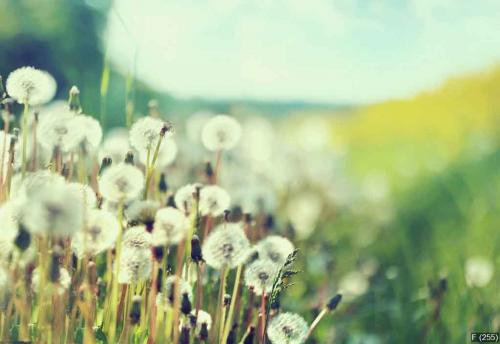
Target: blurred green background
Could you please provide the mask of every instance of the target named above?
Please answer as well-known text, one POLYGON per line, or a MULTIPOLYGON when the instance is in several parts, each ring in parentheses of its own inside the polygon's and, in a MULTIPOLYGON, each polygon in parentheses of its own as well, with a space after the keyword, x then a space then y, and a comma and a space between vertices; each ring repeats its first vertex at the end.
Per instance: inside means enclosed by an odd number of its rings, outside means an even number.
MULTIPOLYGON (((330 105, 302 102, 280 102, 247 100, 229 101, 198 98, 180 99, 152 87, 115 67, 107 58, 102 36, 111 4, 105 1, 5 0, 0 2, 0 75, 4 76, 17 67, 31 65, 50 71, 59 82, 58 98, 65 98, 71 84, 80 86, 84 111, 102 119, 107 128, 124 125, 127 110, 135 116, 146 113, 148 100, 156 97, 165 116, 181 119, 198 110, 229 112, 237 116, 258 115, 268 117, 291 142, 299 142, 301 137, 318 135, 315 124, 328 131, 327 143, 323 153, 323 163, 341 161, 344 176, 348 177, 352 189, 342 190, 342 183, 327 185, 312 180, 308 186, 324 193, 341 194, 350 201, 325 202, 320 221, 313 235, 300 242, 302 274, 283 302, 284 307, 302 313, 311 322, 319 304, 338 290, 350 290, 355 296, 347 297, 339 310, 320 325, 315 339, 317 343, 458 343, 469 342, 470 331, 500 331, 500 208, 499 204, 500 188, 500 68, 490 68, 482 72, 451 79, 442 86, 408 99, 363 105, 330 105), (466 266, 470 258, 481 256, 493 269, 492 275, 484 287, 466 281, 466 266), (447 282, 446 290, 440 292, 439 285, 445 277, 447 282)), ((481 267, 473 266, 470 273, 481 274, 481 267)))

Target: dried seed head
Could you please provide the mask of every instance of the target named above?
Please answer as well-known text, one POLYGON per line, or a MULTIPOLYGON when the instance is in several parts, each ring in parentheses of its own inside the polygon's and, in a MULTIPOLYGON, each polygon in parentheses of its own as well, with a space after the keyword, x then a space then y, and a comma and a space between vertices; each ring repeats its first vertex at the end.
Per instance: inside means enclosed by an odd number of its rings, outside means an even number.
POLYGON ((235 119, 227 115, 220 114, 213 117, 205 124, 202 130, 202 141, 204 145, 208 150, 212 151, 229 150, 235 147, 238 143, 240 139, 242 131, 241 126, 235 119))
POLYGON ((219 270, 223 267, 233 268, 245 262, 250 252, 250 244, 240 223, 226 223, 220 225, 213 230, 204 241, 202 248, 203 256, 207 263, 209 265, 215 269, 219 270))
POLYGON ((199 210, 202 215, 209 215, 215 217, 220 216, 223 212, 229 208, 230 204, 230 196, 226 190, 216 185, 209 185, 202 188, 200 192, 199 210))
POLYGON ((182 294, 181 307, 181 311, 184 315, 188 315, 191 312, 192 308, 191 302, 189 298, 189 294, 188 293, 184 293, 182 294))
POLYGON ((272 343, 277 343, 300 344, 304 343, 307 337, 308 326, 305 320, 299 315, 292 313, 280 313, 271 320, 268 325, 267 334, 272 343))

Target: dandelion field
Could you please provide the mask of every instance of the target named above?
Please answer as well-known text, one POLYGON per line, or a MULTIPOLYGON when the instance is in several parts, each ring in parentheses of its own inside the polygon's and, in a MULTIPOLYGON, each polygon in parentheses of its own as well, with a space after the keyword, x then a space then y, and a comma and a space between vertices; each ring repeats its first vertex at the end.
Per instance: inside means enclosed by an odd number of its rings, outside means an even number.
MULTIPOLYGON (((98 47, 96 33, 100 26, 99 1, 41 7, 27 2, 19 6, 8 0, 0 8, 0 46, 0 343, 261 343, 284 344, 315 343, 470 343, 471 332, 500 332, 499 223, 500 167, 499 150, 500 71, 497 67, 449 80, 442 85, 411 98, 364 105, 336 105, 273 101, 181 99, 161 93, 109 60, 107 46, 98 47), (91 22, 87 36, 75 47, 80 29, 91 22), (11 18, 23 17, 21 34, 11 18), (57 57, 45 49, 52 41, 57 57)), ((110 12, 126 31, 131 28, 110 1, 110 12)))

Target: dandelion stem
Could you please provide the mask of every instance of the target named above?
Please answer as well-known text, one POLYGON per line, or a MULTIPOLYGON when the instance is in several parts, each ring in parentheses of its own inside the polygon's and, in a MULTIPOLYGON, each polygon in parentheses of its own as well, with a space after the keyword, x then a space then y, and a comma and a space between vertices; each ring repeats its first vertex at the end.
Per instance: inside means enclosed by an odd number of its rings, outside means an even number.
POLYGON ((22 147, 22 178, 24 179, 26 173, 27 165, 27 149, 28 127, 28 122, 29 104, 27 100, 24 103, 24 109, 22 117, 22 140, 23 138, 22 147))
POLYGON ((234 283, 232 296, 228 314, 223 334, 222 341, 224 343, 226 342, 232 325, 232 320, 238 294, 242 270, 242 265, 240 264, 237 268, 236 275, 234 283))

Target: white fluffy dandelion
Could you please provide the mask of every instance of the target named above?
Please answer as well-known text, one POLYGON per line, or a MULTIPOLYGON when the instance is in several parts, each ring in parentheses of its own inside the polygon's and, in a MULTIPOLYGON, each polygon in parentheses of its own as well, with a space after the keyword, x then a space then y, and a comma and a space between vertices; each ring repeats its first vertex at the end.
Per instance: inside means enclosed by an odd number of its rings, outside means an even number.
POLYGON ((117 202, 121 200, 128 201, 137 198, 143 189, 144 183, 144 177, 142 172, 137 167, 124 163, 110 166, 104 172, 99 182, 99 189, 104 198, 108 200, 117 202))
POLYGON ((154 223, 155 217, 157 212, 160 207, 160 203, 156 201, 152 200, 136 200, 129 205, 125 210, 125 215, 129 223, 139 224, 143 224, 149 227, 154 223))
POLYGON ((189 221, 182 211, 172 207, 161 208, 156 214, 153 235, 155 238, 155 245, 167 245, 178 244, 186 235, 189 225, 189 221))
POLYGON ((212 231, 204 242, 202 248, 203 256, 207 264, 213 268, 219 270, 222 268, 233 268, 245 262, 250 252, 250 243, 246 236, 241 223, 226 223, 218 226, 212 231))
POLYGON ((72 240, 72 248, 80 258, 87 253, 92 255, 96 255, 112 247, 116 241, 120 228, 116 217, 112 213, 102 210, 93 209, 88 212, 85 228, 74 236, 72 240))
POLYGON ((152 238, 151 237, 151 233, 147 232, 144 226, 136 226, 134 227, 128 228, 123 237, 122 246, 126 248, 147 249, 151 247, 152 238))
POLYGON ((2 227, 0 231, 0 260, 7 258, 12 251, 14 247, 14 241, 17 236, 19 229, 20 210, 18 204, 14 201, 8 201, 0 206, 0 215, 1 223, 2 227))
POLYGON ((89 185, 83 184, 76 182, 72 182, 67 184, 68 190, 76 196, 80 198, 82 203, 86 209, 92 209, 96 207, 97 203, 97 199, 96 194, 89 185))
POLYGON ((201 188, 202 184, 196 183, 198 184, 188 184, 178 189, 175 194, 174 199, 176 207, 181 210, 185 213, 190 213, 195 202, 194 196, 197 186, 201 188))
POLYGON ((39 105, 49 102, 54 96, 56 92, 56 83, 53 77, 48 73, 32 67, 21 67, 10 73, 7 79, 6 84, 7 93, 18 102, 22 104, 39 105))
POLYGON ((214 217, 221 215, 224 211, 228 209, 230 205, 230 196, 226 190, 216 185, 209 185, 202 188, 200 192, 200 199, 199 210, 202 215, 210 215, 214 217))
POLYGON ((240 139, 242 130, 238 121, 227 115, 219 114, 207 121, 202 130, 202 141, 205 147, 210 151, 229 150, 235 147, 238 143, 240 139))
POLYGON ((113 164, 117 164, 123 162, 127 153, 131 150, 129 143, 128 131, 120 128, 112 130, 106 137, 100 147, 98 155, 99 161, 106 157, 111 157, 113 164))
POLYGON ((22 222, 28 230, 34 233, 45 233, 49 235, 62 236, 70 236, 82 229, 83 225, 83 211, 84 207, 81 197, 77 196, 65 183, 56 183, 52 184, 48 184, 38 189, 27 201, 23 207, 22 214, 22 222))
MULTIPOLYGON (((206 327, 207 331, 209 331, 212 325, 212 319, 211 315, 207 312, 200 309, 196 318, 195 332, 196 336, 199 336, 202 328, 204 324, 206 327)), ((192 316, 196 316, 196 309, 192 309, 191 314, 192 316)))
POLYGON ((30 172, 26 174, 24 180, 20 173, 13 176, 12 180, 11 189, 11 197, 21 201, 31 198, 33 196, 48 185, 54 186, 59 185, 64 185, 65 181, 63 177, 48 170, 40 170, 35 172, 30 172))
MULTIPOLYGON (((146 116, 136 121, 132 126, 130 130, 130 143, 136 150, 140 152, 150 150, 152 155, 152 152, 155 148, 159 138, 161 130, 167 123, 157 118, 146 116)), ((165 137, 170 136, 171 132, 167 132, 165 137)))
POLYGON ((305 320, 300 315, 293 313, 280 313, 271 320, 268 325, 267 334, 270 340, 274 344, 300 344, 305 343, 307 336, 308 326, 305 320))
POLYGON ((268 259, 257 259, 257 260, 246 266, 244 277, 246 286, 250 288, 252 287, 256 295, 267 294, 271 292, 275 279, 279 270, 280 266, 274 262, 268 259))
POLYGON ((37 138, 42 147, 50 152, 52 152, 57 146, 62 152, 66 153, 71 151, 78 147, 79 143, 84 139, 84 130, 75 119, 75 115, 68 110, 60 112, 56 112, 43 116, 40 120, 37 131, 37 138))
MULTIPOLYGON (((173 163, 177 155, 178 150, 176 142, 171 138, 166 138, 162 141, 156 162, 156 166, 158 169, 162 169, 173 163)), ((141 150, 139 153, 139 158, 141 163, 145 165, 147 164, 147 151, 141 150)), ((150 154, 150 160, 154 156, 152 151, 150 154)))
POLYGON ((483 257, 479 256, 475 256, 467 259, 465 266, 465 276, 466 282, 469 287, 485 287, 491 280, 493 276, 494 272, 494 268, 493 263, 489 260, 483 257))
MULTIPOLYGON (((69 287, 71 283, 71 277, 67 269, 60 267, 59 270, 59 280, 57 286, 56 292, 60 295, 64 294, 64 293, 69 287)), ((40 277, 40 273, 38 267, 33 270, 32 275, 32 282, 31 286, 33 291, 36 293, 39 291, 40 277)))
POLYGON ((127 284, 136 283, 142 280, 146 280, 151 276, 152 262, 152 254, 150 249, 138 248, 131 248, 125 247, 121 253, 120 260, 120 265, 118 277, 118 282, 121 284, 127 284))
POLYGON ((268 259, 275 263, 279 265, 283 265, 288 257, 294 250, 294 246, 292 242, 286 238, 281 236, 272 235, 263 239, 258 242, 255 248, 259 255, 259 259, 268 259))
POLYGON ((365 275, 358 271, 351 271, 342 278, 339 283, 339 289, 342 293, 346 299, 352 299, 359 296, 364 294, 368 290, 369 282, 365 275))
POLYGON ((310 192, 296 194, 293 198, 292 197, 289 201, 286 209, 288 217, 293 225, 299 239, 304 239, 311 235, 315 228, 322 210, 322 200, 317 194, 310 192))
POLYGON ((97 120, 90 116, 84 115, 77 115, 73 120, 76 124, 81 130, 82 136, 80 143, 84 145, 85 149, 88 150, 93 151, 98 148, 102 140, 103 134, 102 129, 100 124, 97 120))

